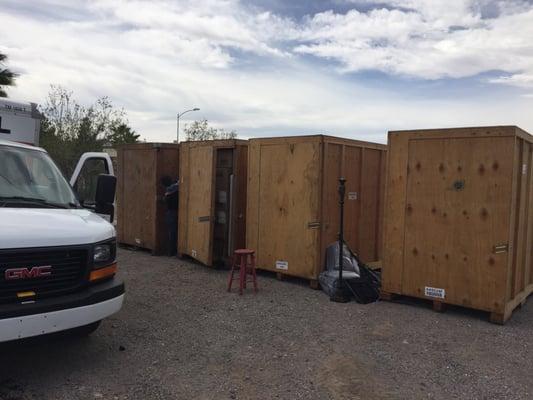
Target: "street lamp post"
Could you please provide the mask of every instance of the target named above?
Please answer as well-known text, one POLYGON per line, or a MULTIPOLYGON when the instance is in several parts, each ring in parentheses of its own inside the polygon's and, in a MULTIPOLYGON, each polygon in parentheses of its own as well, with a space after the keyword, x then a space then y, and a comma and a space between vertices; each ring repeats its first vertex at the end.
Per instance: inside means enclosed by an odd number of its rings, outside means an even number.
POLYGON ((180 117, 189 112, 195 111, 199 111, 201 109, 197 108, 193 108, 177 114, 177 143, 179 143, 179 134, 180 130, 179 129, 180 117))

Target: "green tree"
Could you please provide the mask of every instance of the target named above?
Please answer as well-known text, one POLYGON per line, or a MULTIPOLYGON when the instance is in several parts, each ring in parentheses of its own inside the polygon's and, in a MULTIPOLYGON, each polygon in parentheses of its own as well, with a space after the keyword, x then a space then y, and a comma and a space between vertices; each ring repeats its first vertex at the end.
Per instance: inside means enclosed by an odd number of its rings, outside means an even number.
POLYGON ((72 149, 71 142, 63 138, 58 135, 55 128, 48 119, 44 116, 41 122, 40 130, 39 145, 47 150, 56 163, 66 176, 70 176, 73 170, 71 166, 73 158, 71 153, 72 149))
POLYGON ((8 97, 4 87, 9 86, 15 86, 15 78, 19 75, 15 73, 4 67, 5 63, 7 60, 7 55, 0 53, 0 97, 8 97))
POLYGON ((209 126, 208 121, 204 119, 200 121, 195 121, 189 125, 185 127, 186 140, 189 141, 214 140, 217 139, 233 139, 237 137, 237 133, 234 131, 227 131, 221 128, 216 128, 209 126))
POLYGON ((134 143, 138 142, 140 135, 138 134, 127 125, 123 123, 116 126, 111 129, 111 132, 107 139, 109 144, 112 146, 115 146, 121 144, 125 144, 134 143))
POLYGON ((80 105, 74 98, 72 92, 61 87, 53 85, 41 110, 44 117, 41 123, 40 145, 48 151, 66 176, 70 176, 81 154, 91 151, 101 151, 105 145, 119 145, 123 143, 135 143, 139 136, 128 126, 124 110, 114 108, 108 97, 102 97, 88 107, 80 105))

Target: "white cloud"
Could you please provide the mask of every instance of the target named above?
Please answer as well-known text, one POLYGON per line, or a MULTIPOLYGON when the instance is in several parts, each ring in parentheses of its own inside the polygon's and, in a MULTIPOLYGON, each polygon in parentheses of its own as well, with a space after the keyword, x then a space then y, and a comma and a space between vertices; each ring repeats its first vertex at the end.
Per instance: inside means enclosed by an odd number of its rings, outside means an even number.
POLYGON ((505 84, 522 87, 533 88, 533 74, 513 74, 515 75, 499 77, 489 80, 494 83, 500 83, 505 84))
POLYGON ((209 0, 190 2, 174 2, 162 0, 148 1, 135 0, 131 1, 116 1, 98 0, 94 6, 95 10, 105 13, 117 22, 148 30, 154 29, 174 34, 174 39, 193 41, 200 38, 213 46, 233 48, 262 54, 283 55, 278 49, 270 45, 269 41, 277 35, 292 29, 291 21, 273 15, 267 12, 252 14, 243 11, 238 1, 230 0, 217 2, 209 0))
MULTIPOLYGON (((377 70, 396 75, 405 75, 421 79, 456 78, 467 77, 490 71, 505 71, 515 77, 493 80, 499 83, 510 83, 518 85, 533 76, 533 4, 514 0, 503 2, 475 0, 430 1, 418 0, 385 0, 378 3, 403 8, 399 9, 378 8, 365 12, 360 12, 354 9, 345 14, 336 14, 331 11, 317 14, 307 20, 301 32, 300 39, 303 43, 294 48, 298 52, 339 61, 341 71, 350 72, 365 70, 377 70), (494 9, 495 18, 483 18, 483 9, 490 6, 494 9)), ((353 4, 372 3, 366 0, 351 0, 353 4)))

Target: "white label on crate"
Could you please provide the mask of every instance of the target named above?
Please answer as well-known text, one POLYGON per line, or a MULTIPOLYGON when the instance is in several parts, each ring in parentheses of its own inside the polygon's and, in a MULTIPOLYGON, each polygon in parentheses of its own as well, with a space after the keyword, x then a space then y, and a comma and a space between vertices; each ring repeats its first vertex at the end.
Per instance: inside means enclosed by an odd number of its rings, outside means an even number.
POLYGON ((276 267, 276 269, 283 270, 288 270, 288 262, 286 261, 277 260, 275 265, 276 267))
POLYGON ((357 192, 348 192, 348 200, 357 200, 357 192))
POLYGON ((197 257, 197 253, 196 250, 192 249, 191 251, 191 255, 193 258, 197 257))
POLYGON ((524 176, 527 172, 527 164, 523 164, 522 167, 522 173, 524 176))
POLYGON ((425 288, 425 296, 430 297, 444 299, 445 297, 445 289, 440 288, 426 287, 425 288))
POLYGON ((218 194, 218 202, 222 204, 226 204, 227 202, 227 192, 225 191, 219 191, 218 194))
POLYGON ((134 239, 136 244, 140 245, 141 244, 141 240, 138 238, 136 238, 134 239))

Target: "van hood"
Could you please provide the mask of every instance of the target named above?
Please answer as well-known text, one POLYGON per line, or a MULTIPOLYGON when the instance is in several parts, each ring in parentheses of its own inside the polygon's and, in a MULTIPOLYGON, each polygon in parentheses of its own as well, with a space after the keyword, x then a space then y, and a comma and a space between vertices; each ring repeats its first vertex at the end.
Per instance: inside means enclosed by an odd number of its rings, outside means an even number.
POLYGON ((84 209, 61 209, 39 208, 14 208, 0 207, 0 249, 24 248, 57 246, 91 244, 115 237, 115 229, 111 224, 92 212, 84 209))

